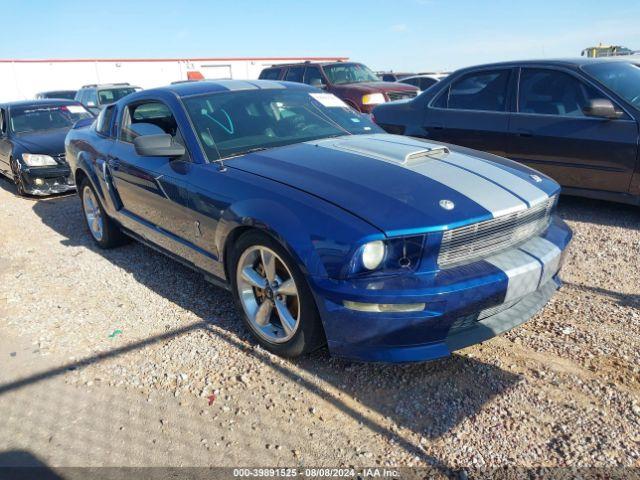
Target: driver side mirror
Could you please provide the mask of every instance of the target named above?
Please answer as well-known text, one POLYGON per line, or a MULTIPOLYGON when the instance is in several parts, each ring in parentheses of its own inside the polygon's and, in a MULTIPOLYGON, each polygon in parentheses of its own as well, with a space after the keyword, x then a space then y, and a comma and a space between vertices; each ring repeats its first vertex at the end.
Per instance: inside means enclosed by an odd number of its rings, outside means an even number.
POLYGON ((609 119, 616 119, 622 117, 624 113, 617 110, 612 102, 608 99, 601 98, 599 99, 591 99, 583 109, 583 113, 587 116, 592 117, 597 117, 609 119))
POLYGON ((173 139, 171 135, 167 134, 155 134, 153 135, 145 135, 136 137, 133 141, 136 153, 140 156, 147 157, 164 157, 175 158, 183 156, 187 151, 183 145, 173 143, 173 139))

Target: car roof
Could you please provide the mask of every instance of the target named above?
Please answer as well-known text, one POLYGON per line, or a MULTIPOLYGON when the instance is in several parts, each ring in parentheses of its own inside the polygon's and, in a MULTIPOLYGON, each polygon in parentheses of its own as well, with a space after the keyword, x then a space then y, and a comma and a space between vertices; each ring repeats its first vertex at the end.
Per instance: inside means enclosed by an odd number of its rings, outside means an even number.
POLYGON ((48 106, 78 104, 78 102, 73 100, 65 99, 34 99, 32 100, 27 100, 8 102, 0 104, 0 106, 4 108, 19 107, 42 106, 48 106))
POLYGON ((85 89, 96 88, 94 89, 108 88, 112 89, 115 88, 141 88, 134 85, 132 85, 128 83, 106 83, 102 84, 93 84, 83 85, 80 89, 85 89))
POLYGON ((232 91, 269 89, 288 89, 317 91, 317 89, 306 84, 282 81, 268 80, 202 80, 193 82, 179 83, 157 88, 145 90, 131 95, 146 95, 161 92, 170 92, 179 97, 185 97, 209 93, 232 91))
POLYGON ((586 65, 609 62, 624 62, 640 64, 640 56, 626 56, 622 57, 610 57, 588 58, 584 57, 549 59, 538 59, 518 60, 490 63, 461 68, 459 71, 471 69, 498 67, 512 67, 532 65, 536 65, 561 66, 578 68, 586 65))
POLYGON ((362 64, 361 62, 349 61, 328 61, 324 62, 300 62, 279 64, 275 64, 269 67, 265 67, 265 69, 280 68, 284 68, 296 66, 323 66, 321 67, 332 65, 341 65, 358 64, 362 64))

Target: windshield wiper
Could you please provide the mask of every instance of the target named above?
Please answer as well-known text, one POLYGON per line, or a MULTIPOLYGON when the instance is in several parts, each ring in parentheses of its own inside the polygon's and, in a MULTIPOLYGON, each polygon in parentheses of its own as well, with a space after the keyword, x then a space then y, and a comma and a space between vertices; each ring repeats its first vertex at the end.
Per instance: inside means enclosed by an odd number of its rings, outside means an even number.
POLYGON ((267 150, 270 148, 274 148, 272 147, 255 147, 237 153, 233 155, 221 158, 221 160, 224 160, 241 156, 251 153, 267 150))

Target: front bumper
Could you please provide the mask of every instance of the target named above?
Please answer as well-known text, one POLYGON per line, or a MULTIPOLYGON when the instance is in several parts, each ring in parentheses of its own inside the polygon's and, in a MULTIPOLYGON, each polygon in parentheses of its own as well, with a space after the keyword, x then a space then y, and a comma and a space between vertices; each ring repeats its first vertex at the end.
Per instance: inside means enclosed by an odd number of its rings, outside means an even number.
POLYGON ((484 341, 525 322, 542 308, 561 284, 558 273, 572 235, 571 231, 563 221, 556 218, 544 233, 515 248, 474 263, 427 274, 417 274, 371 279, 355 279, 344 281, 313 279, 313 289, 324 326, 329 348, 333 355, 362 361, 407 362, 429 360, 448 356, 453 351, 484 341), (426 303, 424 311, 410 313, 371 313, 351 310, 343 306, 344 300, 368 303, 426 303))
POLYGON ((45 167, 28 167, 24 165, 20 165, 19 175, 20 175, 25 192, 32 195, 48 195, 67 192, 76 189, 75 184, 68 166, 64 165, 45 167))

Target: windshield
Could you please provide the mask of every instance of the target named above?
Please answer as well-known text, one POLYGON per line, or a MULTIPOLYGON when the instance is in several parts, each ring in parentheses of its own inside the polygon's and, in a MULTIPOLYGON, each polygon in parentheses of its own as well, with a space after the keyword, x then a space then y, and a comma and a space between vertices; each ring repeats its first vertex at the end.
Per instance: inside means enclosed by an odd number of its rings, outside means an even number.
POLYGON ((373 72, 364 65, 363 64, 337 64, 327 65, 323 67, 325 73, 331 84, 343 84, 369 82, 379 82, 380 80, 373 72))
POLYGON ((98 91, 98 100, 100 105, 110 104, 115 102, 119 100, 125 96, 136 91, 132 86, 131 88, 122 88, 106 89, 102 89, 98 91))
POLYGON ((640 109, 640 67, 634 64, 625 62, 604 62, 591 65, 584 66, 583 70, 589 74, 605 86, 624 99, 637 109, 640 109))
POLYGON ((82 105, 47 105, 37 106, 35 105, 23 107, 12 107, 10 113, 10 118, 11 128, 14 133, 23 133, 41 131, 62 128, 69 128, 80 119, 93 117, 82 105))
POLYGON ((269 89, 214 93, 185 99, 184 102, 197 134, 210 160, 240 155, 258 149, 270 148, 324 138, 352 134, 377 133, 383 132, 368 117, 354 111, 332 94, 310 90, 286 89, 269 89))

